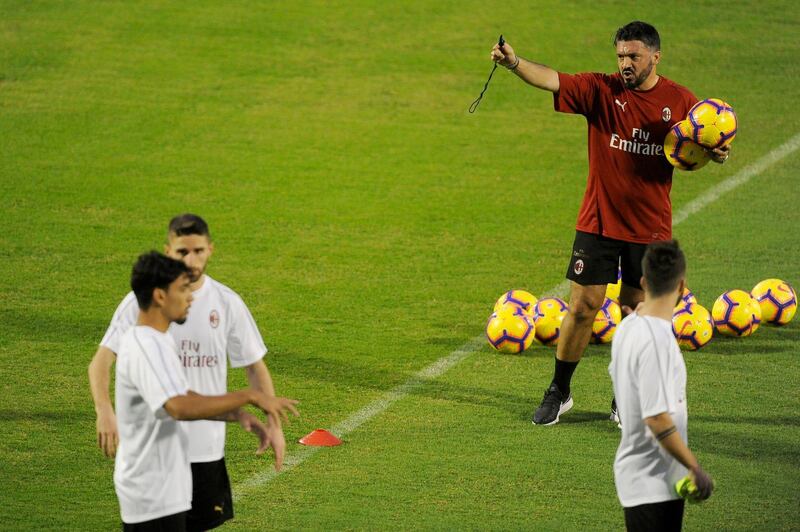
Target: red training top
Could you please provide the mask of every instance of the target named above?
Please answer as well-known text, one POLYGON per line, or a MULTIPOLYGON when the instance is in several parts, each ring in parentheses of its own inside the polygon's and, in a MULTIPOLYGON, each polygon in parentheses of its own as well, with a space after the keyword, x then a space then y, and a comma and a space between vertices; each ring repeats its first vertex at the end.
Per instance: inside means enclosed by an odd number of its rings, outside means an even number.
POLYGON ((670 193, 673 168, 663 155, 663 142, 671 126, 684 119, 697 98, 686 88, 660 76, 655 86, 646 92, 626 89, 620 74, 587 73, 574 75, 559 73, 560 89, 554 96, 555 111, 585 115, 588 125, 589 174, 585 193, 576 226, 577 230, 601 235, 618 240, 641 243, 670 239, 672 223, 670 193))

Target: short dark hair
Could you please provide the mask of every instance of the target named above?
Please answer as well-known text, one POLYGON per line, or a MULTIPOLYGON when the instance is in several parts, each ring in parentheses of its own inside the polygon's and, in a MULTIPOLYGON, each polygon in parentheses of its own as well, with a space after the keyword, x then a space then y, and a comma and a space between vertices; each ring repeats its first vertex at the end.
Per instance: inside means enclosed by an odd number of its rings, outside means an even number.
POLYGON ((655 27, 645 22, 639 21, 633 21, 619 28, 616 32, 613 43, 615 46, 620 41, 632 41, 637 40, 643 42, 649 48, 656 51, 660 50, 660 37, 658 32, 655 27))
POLYGON ((647 284, 647 291, 653 296, 657 297, 674 291, 678 286, 680 280, 686 275, 686 259, 676 240, 653 242, 647 246, 642 262, 643 275, 647 284))
POLYGON ((153 297, 153 292, 155 288, 167 289, 171 283, 183 274, 189 275, 190 269, 181 261, 175 260, 155 251, 150 251, 139 256, 133 267, 130 284, 141 310, 147 310, 152 305, 153 297))
POLYGON ((208 225, 200 216, 190 213, 186 213, 177 216, 172 219, 169 224, 168 231, 169 235, 181 236, 188 235, 203 235, 211 238, 208 225))

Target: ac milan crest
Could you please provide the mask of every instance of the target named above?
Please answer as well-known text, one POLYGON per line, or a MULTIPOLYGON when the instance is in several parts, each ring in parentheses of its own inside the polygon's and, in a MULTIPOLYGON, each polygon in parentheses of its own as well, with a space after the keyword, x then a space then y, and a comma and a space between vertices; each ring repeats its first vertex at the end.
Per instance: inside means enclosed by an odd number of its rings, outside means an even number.
POLYGON ((212 310, 210 313, 209 318, 209 322, 211 327, 215 329, 218 327, 220 320, 218 312, 216 310, 212 310))
POLYGON ((669 107, 664 107, 662 110, 662 120, 665 122, 669 122, 671 118, 671 111, 669 107))
POLYGON ((584 270, 584 263, 582 259, 577 259, 579 260, 575 261, 574 267, 574 271, 576 275, 580 275, 584 270))

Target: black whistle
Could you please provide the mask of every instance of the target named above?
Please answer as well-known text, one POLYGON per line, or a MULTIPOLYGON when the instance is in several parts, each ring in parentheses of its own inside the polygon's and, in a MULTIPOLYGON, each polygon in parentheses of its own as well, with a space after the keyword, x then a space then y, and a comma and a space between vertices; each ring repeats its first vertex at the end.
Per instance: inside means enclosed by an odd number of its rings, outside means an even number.
POLYGON ((501 50, 505 43, 505 41, 502 34, 501 34, 499 38, 498 42, 499 48, 500 46, 501 50))

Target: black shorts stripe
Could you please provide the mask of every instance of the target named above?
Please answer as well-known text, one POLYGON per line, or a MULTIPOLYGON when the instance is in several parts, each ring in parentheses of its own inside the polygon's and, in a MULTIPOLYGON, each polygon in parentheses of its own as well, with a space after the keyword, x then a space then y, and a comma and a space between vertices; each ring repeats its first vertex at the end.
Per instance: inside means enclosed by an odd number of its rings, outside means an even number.
POLYGON ((224 458, 217 461, 193 463, 191 465, 193 481, 192 507, 187 516, 187 531, 193 531, 211 530, 234 518, 231 488, 224 458))
POLYGON ((604 236, 580 231, 576 231, 572 253, 565 278, 584 286, 591 285, 613 284, 617 282, 618 268, 622 269, 622 282, 634 288, 641 289, 640 281, 642 274, 641 262, 647 245, 616 240, 604 236))

